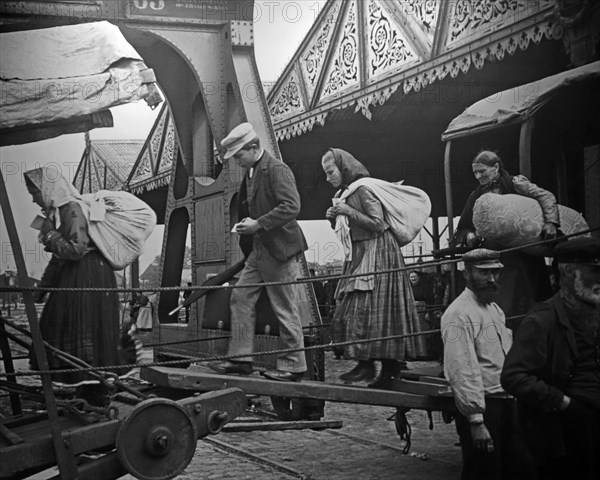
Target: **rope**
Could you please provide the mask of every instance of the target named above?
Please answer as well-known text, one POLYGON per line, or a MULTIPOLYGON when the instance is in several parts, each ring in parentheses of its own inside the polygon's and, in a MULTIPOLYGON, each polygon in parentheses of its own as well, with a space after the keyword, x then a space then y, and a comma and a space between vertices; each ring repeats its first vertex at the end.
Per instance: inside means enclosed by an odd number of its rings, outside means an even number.
MULTIPOLYGON (((78 368, 78 369, 33 370, 26 372, 16 372, 9 374, 16 376, 34 376, 46 374, 61 373, 71 373, 87 371, 102 371, 107 370, 132 368, 156 366, 165 366, 174 365, 191 362, 191 361, 204 362, 216 361, 247 357, 249 354, 236 354, 234 355, 224 355, 208 357, 196 357, 192 356, 188 357, 184 360, 173 360, 161 362, 154 362, 141 365, 137 364, 105 366, 78 368)), ((279 354, 307 351, 329 349, 333 347, 392 340, 419 336, 440 333, 440 329, 431 330, 399 335, 395 335, 365 339, 341 342, 324 345, 316 345, 300 348, 281 349, 259 352, 254 352, 251 356, 281 355, 279 354)), ((0 372, 0 377, 8 376, 5 372, 0 372)))
MULTIPOLYGON (((36 291, 55 292, 118 292, 123 293, 134 292, 138 293, 150 291, 157 291, 206 290, 230 289, 239 288, 251 288, 288 285, 318 282, 316 281, 347 279, 374 275, 378 275, 422 269, 429 267, 462 262, 461 258, 444 260, 428 261, 406 266, 370 272, 353 274, 322 276, 318 276, 307 278, 303 277, 290 281, 249 283, 245 284, 224 285, 176 286, 170 287, 142 288, 100 287, 73 287, 69 288, 47 287, 0 287, 0 292, 36 291)), ((553 239, 533 242, 521 246, 498 250, 498 253, 510 253, 532 247, 552 244, 565 239, 590 233, 600 230, 600 227, 590 229, 553 239)))

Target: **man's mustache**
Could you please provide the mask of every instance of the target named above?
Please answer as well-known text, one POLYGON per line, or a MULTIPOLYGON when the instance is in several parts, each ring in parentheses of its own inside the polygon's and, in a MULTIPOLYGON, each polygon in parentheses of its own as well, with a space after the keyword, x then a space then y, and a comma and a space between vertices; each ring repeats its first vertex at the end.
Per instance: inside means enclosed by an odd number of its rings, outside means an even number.
POLYGON ((494 293, 499 291, 499 285, 496 283, 492 284, 490 284, 475 286, 475 288, 477 291, 494 293))

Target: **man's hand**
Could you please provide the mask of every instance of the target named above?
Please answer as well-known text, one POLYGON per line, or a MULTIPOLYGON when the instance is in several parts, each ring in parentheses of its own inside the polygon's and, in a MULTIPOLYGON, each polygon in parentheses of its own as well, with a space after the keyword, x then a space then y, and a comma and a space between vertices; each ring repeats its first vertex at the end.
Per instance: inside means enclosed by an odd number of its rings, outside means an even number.
POLYGON ((471 424, 470 429, 473 445, 476 449, 481 450, 485 452, 490 453, 494 451, 494 445, 493 440, 485 424, 482 423, 478 424, 471 424))
POLYGON ((241 235, 252 235, 262 228, 256 220, 246 217, 237 225, 236 232, 241 235))
POLYGON ((548 222, 543 224, 541 235, 542 239, 547 240, 553 239, 556 238, 557 234, 557 229, 555 225, 555 224, 548 222))

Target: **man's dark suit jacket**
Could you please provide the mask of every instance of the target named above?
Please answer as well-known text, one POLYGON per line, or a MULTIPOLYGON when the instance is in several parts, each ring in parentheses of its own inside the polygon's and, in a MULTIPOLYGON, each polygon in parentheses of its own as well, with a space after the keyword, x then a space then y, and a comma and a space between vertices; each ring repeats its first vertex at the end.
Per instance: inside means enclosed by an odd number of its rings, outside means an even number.
POLYGON ((285 261, 307 250, 308 246, 302 231, 296 219, 300 211, 300 199, 293 173, 288 166, 265 150, 255 169, 252 181, 246 176, 243 182, 239 197, 240 204, 238 210, 241 217, 243 212, 247 212, 249 217, 258 221, 261 228, 254 236, 254 242, 259 242, 276 260, 285 261))
POLYGON ((565 450, 564 441, 561 430, 559 411, 564 393, 568 390, 576 360, 576 346, 574 334, 560 294, 558 293, 546 301, 538 304, 534 308, 522 321, 513 344, 506 357, 501 376, 501 383, 505 391, 515 396, 519 401, 520 414, 523 424, 525 437, 533 453, 547 455, 551 457, 563 455, 565 450))

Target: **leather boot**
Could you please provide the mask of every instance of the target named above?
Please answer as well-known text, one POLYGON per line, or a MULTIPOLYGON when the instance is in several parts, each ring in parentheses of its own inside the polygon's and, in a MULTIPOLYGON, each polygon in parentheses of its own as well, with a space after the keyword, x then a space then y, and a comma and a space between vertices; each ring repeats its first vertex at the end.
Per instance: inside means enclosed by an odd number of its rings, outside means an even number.
POLYGON ((390 359, 382 359, 381 361, 382 365, 381 370, 376 378, 373 382, 367 386, 371 388, 384 389, 389 389, 392 384, 392 380, 395 378, 400 378, 401 364, 399 361, 390 359))
POLYGON ((372 360, 360 360, 355 367, 351 370, 339 376, 340 380, 348 382, 371 381, 375 375, 375 368, 372 360))

